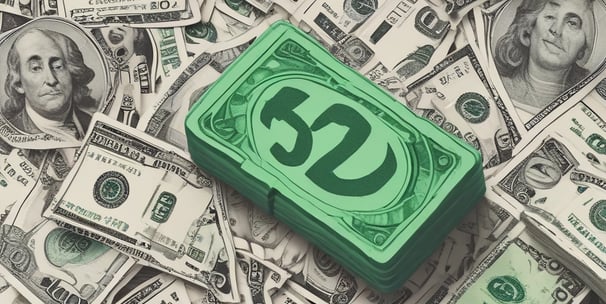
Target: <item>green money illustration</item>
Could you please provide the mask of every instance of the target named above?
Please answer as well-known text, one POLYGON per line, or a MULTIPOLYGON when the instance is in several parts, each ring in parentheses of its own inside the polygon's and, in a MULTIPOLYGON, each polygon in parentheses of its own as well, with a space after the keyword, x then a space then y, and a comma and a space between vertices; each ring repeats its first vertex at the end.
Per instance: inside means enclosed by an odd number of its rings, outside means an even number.
MULTIPOLYGON (((313 222, 321 222, 342 243, 362 251, 376 263, 393 263, 402 247, 449 196, 450 191, 466 179, 471 179, 480 172, 479 153, 447 135, 429 122, 419 118, 365 78, 343 65, 307 36, 286 23, 276 23, 231 65, 191 109, 186 120, 186 133, 192 158, 203 168, 223 179, 236 183, 233 187, 280 217, 297 214, 313 222)), ((304 233, 304 222, 292 223, 296 232, 304 233)), ((479 193, 471 193, 467 204, 476 203, 479 193)))

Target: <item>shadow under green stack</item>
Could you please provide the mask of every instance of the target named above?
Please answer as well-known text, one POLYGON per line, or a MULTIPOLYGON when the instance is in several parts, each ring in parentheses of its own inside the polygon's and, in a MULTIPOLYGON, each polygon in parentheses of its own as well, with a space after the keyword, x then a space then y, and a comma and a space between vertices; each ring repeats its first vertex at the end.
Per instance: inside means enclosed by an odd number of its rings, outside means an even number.
POLYGON ((286 22, 276 22, 247 49, 201 97, 188 113, 185 124, 189 150, 192 158, 199 166, 236 189, 331 256, 348 270, 366 281, 377 290, 387 292, 397 289, 435 249, 452 229, 483 196, 485 187, 480 154, 465 143, 447 134, 432 123, 417 116, 372 82, 337 60, 311 37, 286 22))

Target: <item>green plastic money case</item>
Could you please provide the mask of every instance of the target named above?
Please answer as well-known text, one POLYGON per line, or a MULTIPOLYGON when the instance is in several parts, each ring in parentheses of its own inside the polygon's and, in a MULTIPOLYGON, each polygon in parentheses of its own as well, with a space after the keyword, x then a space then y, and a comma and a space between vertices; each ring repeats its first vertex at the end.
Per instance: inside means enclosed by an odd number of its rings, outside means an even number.
POLYGON ((388 292, 397 289, 434 250, 467 212, 475 205, 485 192, 485 187, 479 152, 447 134, 431 123, 417 116, 372 82, 337 60, 311 37, 287 22, 276 22, 245 51, 204 94, 194 105, 188 114, 185 124, 189 152, 197 165, 229 184, 331 256, 348 270, 366 281, 379 291, 388 292))

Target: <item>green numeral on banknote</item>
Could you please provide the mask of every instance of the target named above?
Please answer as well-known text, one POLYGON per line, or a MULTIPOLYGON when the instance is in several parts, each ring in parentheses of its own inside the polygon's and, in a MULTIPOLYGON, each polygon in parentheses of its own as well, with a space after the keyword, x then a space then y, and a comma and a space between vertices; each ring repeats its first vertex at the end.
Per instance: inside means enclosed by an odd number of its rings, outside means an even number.
POLYGON ((394 153, 391 147, 387 144, 387 154, 379 168, 367 175, 354 179, 344 179, 337 176, 335 170, 361 148, 371 134, 371 125, 354 109, 344 104, 333 104, 318 116, 310 128, 301 117, 294 112, 295 108, 308 99, 309 95, 302 91, 291 87, 284 87, 265 104, 265 106, 261 112, 261 120, 266 127, 270 128, 272 119, 284 120, 297 131, 296 141, 293 149, 289 153, 282 145, 275 143, 270 150, 273 156, 281 163, 288 166, 298 166, 307 161, 311 153, 313 142, 312 132, 317 131, 332 123, 349 128, 343 140, 311 166, 305 174, 310 180, 323 189, 331 193, 347 196, 361 196, 374 193, 378 190, 394 175, 396 168, 396 161, 394 153))
POLYGON ((152 211, 151 219, 158 223, 165 223, 168 219, 176 203, 176 196, 173 194, 165 191, 160 194, 152 211))

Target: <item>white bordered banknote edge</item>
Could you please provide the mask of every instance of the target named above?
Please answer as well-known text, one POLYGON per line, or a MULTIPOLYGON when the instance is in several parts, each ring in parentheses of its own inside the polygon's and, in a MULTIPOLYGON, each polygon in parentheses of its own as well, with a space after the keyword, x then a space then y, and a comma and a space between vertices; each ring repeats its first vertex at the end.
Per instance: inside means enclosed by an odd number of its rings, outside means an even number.
POLYGON ((194 0, 164 0, 156 1, 136 0, 126 3, 111 1, 99 1, 91 2, 87 0, 57 0, 58 15, 75 21, 87 27, 101 27, 109 25, 128 25, 134 27, 164 27, 183 26, 199 22, 200 18, 200 10, 198 1, 194 0))
POLYGON ((98 235, 105 241, 138 258, 149 266, 163 270, 211 290, 221 301, 239 301, 235 281, 235 255, 230 234, 228 230, 222 198, 214 193, 218 185, 209 177, 204 175, 187 157, 186 153, 160 140, 117 122, 104 115, 96 114, 94 123, 80 152, 80 157, 62 185, 46 215, 79 229, 89 230, 98 235))

